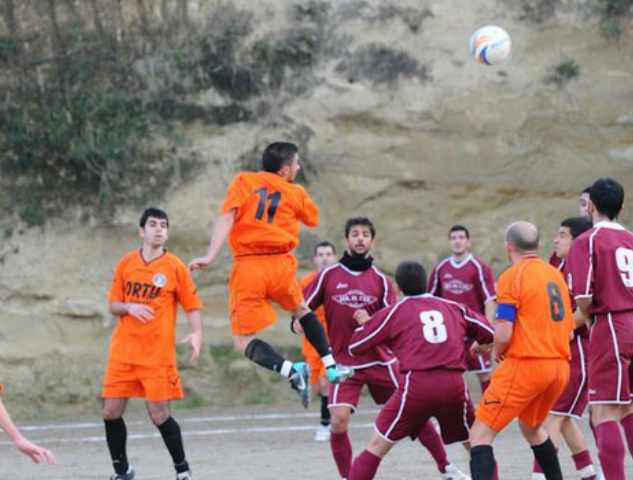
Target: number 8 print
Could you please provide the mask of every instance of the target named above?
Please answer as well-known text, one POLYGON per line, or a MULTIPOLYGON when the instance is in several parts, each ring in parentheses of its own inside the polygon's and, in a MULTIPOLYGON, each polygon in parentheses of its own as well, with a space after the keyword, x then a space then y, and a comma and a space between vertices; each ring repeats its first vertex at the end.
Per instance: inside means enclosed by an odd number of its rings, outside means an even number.
POLYGON ((424 311, 420 313, 420 319, 423 325, 423 334, 428 343, 436 344, 445 342, 448 338, 447 329, 444 323, 443 315, 438 311, 434 311, 424 311))

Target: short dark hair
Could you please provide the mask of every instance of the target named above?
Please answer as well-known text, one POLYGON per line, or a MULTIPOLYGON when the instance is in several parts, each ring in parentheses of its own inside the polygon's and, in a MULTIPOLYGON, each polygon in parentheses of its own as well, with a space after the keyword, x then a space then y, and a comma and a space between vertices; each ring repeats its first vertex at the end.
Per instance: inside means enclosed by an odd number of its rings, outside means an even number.
POLYGON ((147 221, 150 217, 166 220, 168 228, 169 226, 169 220, 166 212, 160 209, 151 207, 153 208, 147 208, 143 213, 140 219, 139 223, 139 227, 144 228, 147 221))
POLYGON ((276 173, 285 166, 290 164, 295 155, 299 152, 299 148, 295 144, 287 142, 276 142, 267 146, 262 156, 262 170, 267 172, 276 173))
POLYGON ((591 190, 591 186, 586 186, 588 187, 585 187, 581 193, 581 195, 584 194, 589 194, 591 190))
POLYGON ((593 224, 590 218, 586 216, 579 216, 577 217, 571 217, 566 219, 561 222, 560 226, 569 228, 573 240, 586 231, 592 228, 593 224))
POLYGON ((590 198, 597 211, 601 214, 607 216, 608 219, 613 220, 617 218, 622 208, 625 194, 622 185, 612 178, 602 177, 595 181, 591 187, 590 194, 590 198))
POLYGON ((373 223, 366 217, 354 217, 347 220, 345 226, 345 238, 348 237, 351 230, 354 226, 367 226, 370 230, 372 238, 375 238, 376 230, 373 223))
POLYGON ((335 255, 336 253, 336 249, 334 245, 331 242, 327 241, 322 241, 317 244, 314 249, 314 255, 316 255, 319 248, 328 247, 330 247, 335 255))
POLYGON ((448 237, 449 239, 451 235, 454 231, 455 232, 463 231, 468 239, 470 239, 470 235, 468 230, 465 226, 457 224, 451 227, 448 233, 448 237))
POLYGON ((422 264, 415 261, 403 261, 398 266, 396 270, 395 277, 396 283, 405 295, 410 296, 422 295, 422 294, 426 293, 427 285, 427 274, 422 264))

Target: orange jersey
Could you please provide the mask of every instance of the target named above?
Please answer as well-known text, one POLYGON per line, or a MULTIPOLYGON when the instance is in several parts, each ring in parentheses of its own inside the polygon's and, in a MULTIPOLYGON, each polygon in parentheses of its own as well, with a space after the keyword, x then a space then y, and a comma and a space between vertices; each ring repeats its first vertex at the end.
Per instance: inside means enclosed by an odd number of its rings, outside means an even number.
MULTIPOLYGON (((312 345, 308 342, 306 338, 304 337, 302 353, 307 357, 309 356, 313 357, 315 356, 320 358, 320 357, 312 345)), ((307 274, 298 281, 302 291, 305 289, 318 274, 317 270, 307 274)), ((323 306, 319 306, 314 312, 317 316, 323 327, 327 334, 327 325, 325 317, 325 311, 323 306)))
POLYGON ((108 300, 110 302, 137 303, 146 305, 153 309, 154 318, 148 322, 143 323, 130 315, 124 315, 120 317, 113 336, 110 348, 109 359, 124 363, 138 365, 175 365, 175 345, 177 310, 179 302, 188 311, 200 310, 202 303, 197 294, 195 285, 187 268, 179 258, 168 252, 150 262, 145 262, 139 250, 125 255, 117 264, 108 300))
POLYGON ((227 190, 222 212, 224 214, 236 209, 235 220, 229 235, 229 245, 235 256, 291 252, 299 243, 300 222, 312 228, 318 224, 319 214, 318 209, 302 186, 286 181, 276 173, 262 172, 245 172, 237 175, 227 190))
POLYGON ((558 270, 537 257, 528 257, 518 262, 500 276, 497 288, 498 318, 504 320, 509 310, 515 312, 513 335, 510 345, 506 352, 507 358, 549 358, 570 359, 569 332, 575 328, 567 286, 558 270))

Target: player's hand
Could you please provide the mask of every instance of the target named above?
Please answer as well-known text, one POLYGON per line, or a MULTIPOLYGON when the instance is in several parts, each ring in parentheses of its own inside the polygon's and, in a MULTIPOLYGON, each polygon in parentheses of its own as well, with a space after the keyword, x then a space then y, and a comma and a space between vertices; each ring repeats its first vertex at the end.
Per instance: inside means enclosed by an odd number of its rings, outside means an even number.
POLYGON ((190 362, 194 364, 196 363, 199 357, 201 351, 202 345, 203 335, 201 331, 199 332, 194 332, 186 336, 180 343, 183 345, 189 344, 192 346, 193 350, 192 354, 190 358, 190 362))
POLYGON ((135 304, 133 303, 128 305, 127 313, 137 319, 143 323, 147 323, 154 319, 154 310, 150 307, 146 305, 140 304, 135 304))
POLYGON ((476 341, 471 345, 470 350, 471 354, 480 355, 490 352, 492 349, 493 344, 479 344, 476 341))
POLYGON ((359 309, 354 312, 353 317, 356 322, 360 325, 362 325, 368 321, 371 317, 367 311, 363 309, 359 309))
POLYGON ((33 462, 38 463, 45 462, 52 465, 56 463, 55 457, 52 452, 33 443, 22 436, 14 441, 14 444, 19 451, 31 458, 33 462))
POLYGON ((207 256, 203 256, 205 257, 200 257, 196 258, 190 262, 188 266, 189 270, 193 272, 194 271, 203 269, 212 263, 212 259, 207 256))

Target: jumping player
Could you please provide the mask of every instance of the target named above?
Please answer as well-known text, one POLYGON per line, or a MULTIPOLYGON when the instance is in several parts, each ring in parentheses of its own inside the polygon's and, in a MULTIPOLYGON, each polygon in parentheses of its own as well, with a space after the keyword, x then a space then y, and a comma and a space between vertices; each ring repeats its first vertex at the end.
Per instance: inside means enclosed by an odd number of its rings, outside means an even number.
POLYGON ((126 448, 127 432, 123 417, 129 398, 145 398, 150 419, 158 429, 172 458, 178 480, 191 480, 192 476, 185 455, 180 427, 171 415, 169 401, 185 398, 176 364, 176 316, 178 303, 185 309, 188 322, 193 331, 180 343, 192 345, 193 351, 190 360, 195 363, 200 353, 203 338, 200 311, 202 303, 197 295, 196 288, 187 267, 179 258, 165 250, 164 246, 169 237, 169 222, 166 212, 151 207, 144 211, 140 220, 139 235, 143 241, 141 249, 128 253, 117 264, 108 300, 110 312, 119 318, 111 343, 102 392, 104 403, 102 414, 105 425, 106 437, 115 473, 110 480, 132 480, 136 474, 128 462, 126 448))
MULTIPOLYGON (((490 323, 494 320, 496 307, 495 280, 491 269, 483 260, 473 255, 470 251, 471 245, 469 230, 461 225, 456 225, 450 228, 448 235, 452 255, 439 262, 432 271, 429 281, 428 292, 435 296, 462 303, 477 312, 485 315, 490 323)), ((492 368, 490 353, 485 353, 480 355, 470 354, 470 348, 474 340, 466 338, 467 370, 477 374, 483 394, 489 384, 492 368)))
POLYGON ((630 451, 633 452, 633 409, 632 398, 633 358, 633 235, 617 222, 624 200, 624 189, 618 182, 610 178, 599 178, 591 186, 589 209, 593 219, 593 228, 573 241, 568 257, 568 282, 579 309, 592 322, 588 363, 589 367, 589 399, 598 447, 600 461, 606 480, 625 480, 624 460, 625 449, 618 423, 622 426, 630 451))
POLYGON ((381 461, 396 443, 407 436, 415 439, 431 416, 438 420, 444 443, 464 442, 468 449, 469 428, 474 421, 473 406, 462 375, 466 367, 464 336, 472 337, 482 348, 493 341, 494 330, 485 317, 460 304, 426 294, 427 276, 422 264, 405 260, 397 268, 395 276, 399 289, 406 296, 394 306, 383 308, 370 318, 365 310, 357 310, 355 318, 361 326, 354 331, 349 348, 350 355, 362 355, 381 345, 389 347, 399 360, 400 371, 405 379, 381 410, 377 418, 374 431, 367 447, 354 461, 349 480, 369 480, 373 479, 381 461))
POLYGON ((277 319, 272 300, 299 320, 307 339, 315 348, 326 367, 329 380, 336 383, 343 381, 353 373, 350 369, 336 365, 324 330, 316 315, 306 305, 297 278, 297 260, 290 252, 298 245, 300 222, 312 228, 318 224, 319 214, 317 207, 303 187, 293 183, 300 169, 298 147, 292 143, 276 142, 266 148, 262 157, 262 171, 239 173, 228 187, 221 214, 216 223, 206 255, 190 262, 189 267, 192 271, 204 268, 215 261, 227 237, 234 256, 234 263, 229 285, 230 296, 229 303, 231 327, 235 350, 243 354, 252 361, 289 379, 291 386, 299 394, 302 404, 307 408, 310 398, 309 368, 305 362, 293 363, 283 357, 270 345, 257 337, 257 333, 272 325, 277 319))
MULTIPOLYGON (((330 444, 335 462, 342 478, 348 478, 352 463, 353 454, 348 429, 352 412, 356 410, 362 389, 366 384, 374 401, 380 405, 384 404, 398 388, 399 377, 396 356, 383 345, 364 354, 352 357, 348 351, 352 335, 358 325, 354 317, 355 310, 364 309, 371 315, 380 309, 395 303, 395 292, 388 277, 374 266, 370 252, 373 246, 376 232, 373 223, 365 216, 348 219, 345 226, 346 251, 338 263, 324 270, 311 283, 306 290, 306 297, 311 308, 316 308, 323 305, 325 309, 328 333, 336 360, 353 367, 356 375, 341 385, 330 385, 329 404, 331 419, 331 433, 330 444)), ((428 421, 418 437, 434 458, 444 479, 467 479, 448 461, 445 449, 433 425, 428 421)))
POLYGON ((529 222, 518 221, 511 224, 505 234, 505 249, 512 266, 499 279, 497 290, 498 304, 494 340, 493 357, 502 363, 492 376, 491 384, 484 394, 476 411, 476 419, 470 432, 471 452, 471 475, 473 480, 492 480, 495 467, 492 444, 496 437, 513 419, 518 417, 521 431, 531 447, 548 480, 562 480, 562 474, 555 447, 542 425, 552 407, 569 382, 570 334, 575 326, 571 310, 568 289, 559 271, 536 256, 540 237, 537 227, 529 222))
MULTIPOLYGON (((330 414, 328 406, 328 401, 329 383, 323 362, 313 346, 304 337, 302 352, 311 371, 310 383, 313 391, 316 391, 320 399, 320 423, 315 433, 315 441, 322 442, 330 441, 330 414)), ((309 273, 300 279, 299 283, 302 289, 306 288, 319 272, 336 263, 336 249, 332 243, 325 241, 317 244, 314 251, 313 261, 318 269, 309 273)), ((324 310, 322 306, 314 311, 327 333, 327 329, 324 310)))
MULTIPOLYGON (((13 422, 0 397, 0 427, 11 440, 16 448, 22 453, 29 457, 35 463, 45 462, 52 465, 56 463, 55 457, 51 451, 41 447, 31 442, 23 436, 13 422)), ((0 394, 2 391, 2 385, 0 385, 0 394)))
MULTIPOLYGON (((561 434, 569 448, 576 468, 580 475, 582 480, 597 480, 597 476, 586 441, 582 432, 575 421, 581 419, 588 403, 586 359, 588 355, 589 345, 589 334, 587 326, 583 325, 575 330, 573 339, 570 343, 571 356, 570 369, 570 380, 568 386, 552 408, 545 422, 544 426, 554 444, 558 449, 561 434)), ((591 218, 584 216, 565 219, 561 224, 554 242, 555 253, 562 261, 563 266, 574 239, 592 227, 591 218)), ((544 476, 537 461, 535 459, 532 480, 544 480, 544 476)), ((576 310, 575 301, 571 300, 572 309, 576 310)))

